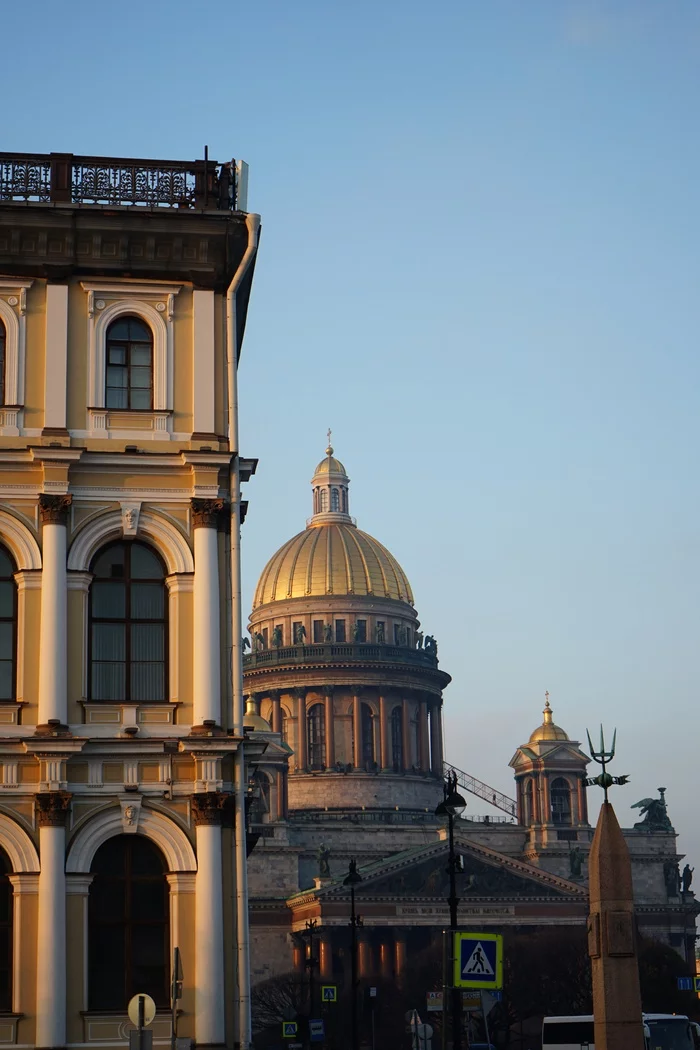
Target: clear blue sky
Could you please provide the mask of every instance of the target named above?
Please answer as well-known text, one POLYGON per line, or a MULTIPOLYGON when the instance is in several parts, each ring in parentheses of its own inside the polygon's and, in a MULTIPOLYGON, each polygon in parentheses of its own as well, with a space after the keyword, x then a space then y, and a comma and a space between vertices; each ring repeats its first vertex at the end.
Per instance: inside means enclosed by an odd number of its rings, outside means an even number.
POLYGON ((352 509, 362 526, 392 549, 411 578, 424 628, 439 639, 441 662, 455 679, 445 697, 449 758, 501 790, 513 791, 508 759, 539 721, 544 689, 550 689, 556 720, 578 739, 601 721, 619 731, 617 771, 633 778, 615 797, 623 823, 632 823, 628 806, 663 786, 690 863, 700 862, 700 833, 696 829, 700 565, 698 531, 698 365, 700 7, 690 0, 481 0, 357 0, 351 4, 279 0, 198 6, 176 0, 109 5, 40 3, 3 9, 3 149, 166 157, 242 157, 250 163, 250 208, 263 214, 264 230, 241 372, 244 453, 261 458, 245 530, 246 596, 266 560, 310 514, 308 479, 324 448, 326 428, 352 477, 352 509))

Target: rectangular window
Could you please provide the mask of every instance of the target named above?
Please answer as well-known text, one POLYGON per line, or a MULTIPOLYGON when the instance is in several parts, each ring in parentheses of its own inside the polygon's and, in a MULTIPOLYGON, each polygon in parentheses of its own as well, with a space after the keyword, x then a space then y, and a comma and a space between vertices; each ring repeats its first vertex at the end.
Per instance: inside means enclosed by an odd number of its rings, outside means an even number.
POLYGON ((344 619, 339 619, 335 621, 335 638, 337 643, 344 643, 346 640, 346 623, 344 619))
POLYGON ((394 624, 393 632, 394 636, 394 645, 400 645, 400 624, 394 624))
POLYGON ((315 644, 319 644, 323 642, 323 620, 313 620, 313 641, 315 644))
POLYGON ((269 631, 268 627, 264 627, 262 631, 263 641, 263 645, 264 649, 267 649, 269 640, 268 637, 268 631, 269 631))
POLYGON ((364 644, 367 640, 367 621, 363 619, 359 619, 356 621, 357 625, 357 641, 364 644))

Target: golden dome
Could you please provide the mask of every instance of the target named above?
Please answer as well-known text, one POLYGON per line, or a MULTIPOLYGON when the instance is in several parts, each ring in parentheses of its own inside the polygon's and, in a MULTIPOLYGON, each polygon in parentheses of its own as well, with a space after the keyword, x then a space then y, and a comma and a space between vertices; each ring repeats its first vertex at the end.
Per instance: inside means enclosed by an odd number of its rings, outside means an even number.
POLYGON ((314 472, 314 476, 326 473, 335 473, 347 476, 344 465, 338 459, 333 456, 333 449, 330 445, 326 450, 326 457, 319 463, 314 472))
POLYGON ((407 577, 394 557, 376 540, 350 522, 314 523, 312 518, 312 523, 281 547, 268 563, 259 580, 254 599, 254 609, 269 602, 314 596, 345 595, 371 596, 393 599, 413 605, 413 595, 407 577))
POLYGON ((250 696, 246 701, 246 710, 243 719, 243 727, 257 732, 271 732, 270 724, 259 714, 259 702, 250 696))
POLYGON ((567 741, 570 739, 567 733, 560 727, 553 723, 552 716, 552 710, 549 703, 549 694, 545 693, 546 700, 543 712, 543 723, 538 728, 534 730, 529 739, 530 744, 540 741, 553 741, 558 740, 567 741))

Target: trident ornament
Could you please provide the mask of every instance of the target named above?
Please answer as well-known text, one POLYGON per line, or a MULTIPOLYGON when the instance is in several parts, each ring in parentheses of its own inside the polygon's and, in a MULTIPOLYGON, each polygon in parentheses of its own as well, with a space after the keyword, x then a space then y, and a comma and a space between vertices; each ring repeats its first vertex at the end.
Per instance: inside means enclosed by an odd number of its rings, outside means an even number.
POLYGON ((602 766, 602 772, 594 778, 588 778, 585 783, 589 786, 596 785, 602 787, 604 792, 604 801, 608 803, 608 790, 613 784, 622 785, 629 782, 629 776, 625 775, 617 777, 612 776, 607 770, 607 764, 611 762, 615 756, 616 736, 616 729, 614 730, 611 748, 606 750, 603 728, 601 723, 600 732, 600 747, 598 751, 594 749, 588 729, 587 735, 590 753, 593 760, 602 766))

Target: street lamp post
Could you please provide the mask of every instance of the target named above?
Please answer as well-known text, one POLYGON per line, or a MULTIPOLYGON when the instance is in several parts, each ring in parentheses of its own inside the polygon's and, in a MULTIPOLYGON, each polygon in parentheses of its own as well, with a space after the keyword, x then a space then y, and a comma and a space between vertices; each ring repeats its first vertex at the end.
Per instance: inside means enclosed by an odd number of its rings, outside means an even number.
POLYGON ((362 918, 355 913, 355 886, 363 880, 357 871, 357 865, 354 858, 349 861, 349 870, 343 884, 349 887, 351 903, 350 919, 351 939, 351 998, 352 1050, 358 1050, 359 1046, 358 1017, 358 988, 357 929, 362 926, 362 918))
POLYGON ((456 879, 459 863, 454 846, 454 821, 465 811, 467 801, 457 792, 457 776, 452 770, 447 774, 443 786, 443 801, 436 807, 435 815, 448 821, 448 858, 449 892, 448 902, 450 914, 450 933, 451 949, 450 954, 452 977, 451 986, 451 1021, 453 1050, 461 1050, 461 990, 454 986, 454 934, 458 927, 458 909, 459 899, 457 895, 456 879))
POLYGON ((311 920, 306 922, 305 929, 302 934, 305 941, 308 937, 308 946, 305 945, 305 954, 304 965, 308 969, 309 977, 309 1021, 314 1017, 314 970, 318 963, 317 959, 314 955, 313 937, 318 925, 317 920, 311 920))

